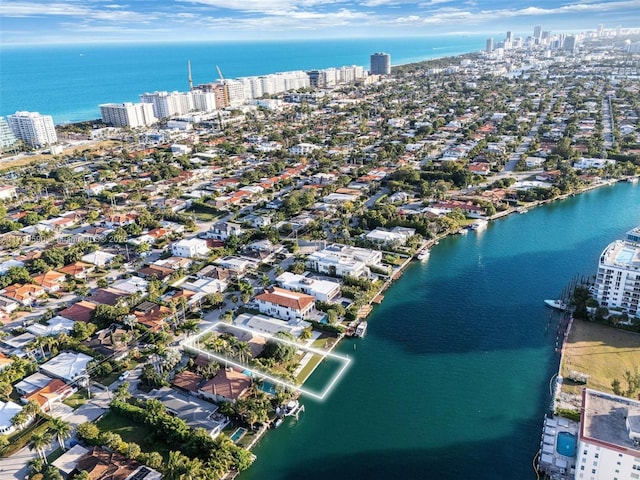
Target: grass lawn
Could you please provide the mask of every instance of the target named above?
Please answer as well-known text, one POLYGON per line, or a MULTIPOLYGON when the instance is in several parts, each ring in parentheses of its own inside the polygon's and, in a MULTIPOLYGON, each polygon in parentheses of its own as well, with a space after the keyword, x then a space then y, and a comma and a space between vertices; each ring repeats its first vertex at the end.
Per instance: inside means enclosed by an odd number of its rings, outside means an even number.
POLYGON ((110 411, 97 422, 97 425, 101 431, 110 431, 119 434, 124 441, 137 443, 143 451, 157 451, 162 454, 159 448, 162 445, 155 445, 150 449, 148 445, 145 445, 145 441, 150 438, 152 433, 146 425, 135 423, 128 419, 112 411, 110 411))
MULTIPOLYGON (((636 372, 640 363, 640 335, 592 323, 575 320, 564 348, 564 353, 561 371, 562 378, 567 378, 571 371, 576 371, 590 376, 585 386, 613 394, 611 384, 614 379, 620 380, 622 390, 626 390, 628 386, 624 378, 625 371, 636 372)), ((575 394, 580 394, 585 385, 573 383, 569 380, 561 387, 564 392, 575 394)))
POLYGON ((76 392, 63 401, 63 403, 73 408, 74 410, 86 403, 88 398, 86 389, 81 389, 76 392))
POLYGON ((322 356, 315 354, 312 357, 302 369, 298 375, 296 379, 298 384, 302 384, 322 360, 322 356))

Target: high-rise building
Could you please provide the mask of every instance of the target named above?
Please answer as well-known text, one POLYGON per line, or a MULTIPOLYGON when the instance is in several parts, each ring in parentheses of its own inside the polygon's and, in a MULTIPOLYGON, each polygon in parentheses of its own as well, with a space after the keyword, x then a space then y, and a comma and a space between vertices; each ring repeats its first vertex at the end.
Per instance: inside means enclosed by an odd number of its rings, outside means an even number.
POLYGON ((153 93, 146 93, 139 96, 142 103, 149 103, 153 105, 154 116, 158 119, 163 119, 178 115, 182 115, 194 110, 193 98, 190 92, 175 92, 158 91, 153 93))
POLYGON ((565 39, 563 44, 563 48, 565 51, 569 51, 571 52, 575 51, 578 43, 578 38, 574 35, 567 35, 565 39))
POLYGON ((604 26, 603 24, 599 24, 597 28, 597 35, 598 37, 602 37, 604 34, 604 26))
POLYGON ((134 103, 129 102, 125 103, 116 103, 102 104, 99 106, 102 120, 105 124, 113 126, 136 128, 149 126, 157 122, 153 109, 153 104, 149 103, 134 103))
POLYGON ((0 116, 0 151, 4 151, 6 149, 14 146, 17 142, 17 138, 11 129, 8 123, 5 118, 0 116))
POLYGON ((535 26, 534 29, 533 34, 533 38, 536 44, 538 44, 541 38, 542 32, 542 26, 535 26))
POLYGON ((37 112, 20 111, 7 117, 8 123, 15 136, 23 141, 27 144, 33 147, 40 147, 50 145, 57 143, 57 136, 52 116, 48 115, 42 115, 37 112))
POLYGON ((391 72, 391 63, 390 54, 385 53, 381 52, 376 52, 370 56, 370 70, 372 74, 389 75, 391 72))
POLYGON ((488 38, 486 41, 486 53, 492 53, 494 47, 493 38, 488 38))
POLYGON ((625 240, 617 240, 608 245, 600 256, 597 274, 594 289, 594 296, 602 307, 621 309, 631 316, 640 317, 639 307, 640 303, 640 259, 640 226, 627 232, 625 240))
POLYGON ((582 395, 581 418, 575 465, 575 480, 613 480, 634 479, 640 477, 640 401, 609 394, 585 388, 582 395))

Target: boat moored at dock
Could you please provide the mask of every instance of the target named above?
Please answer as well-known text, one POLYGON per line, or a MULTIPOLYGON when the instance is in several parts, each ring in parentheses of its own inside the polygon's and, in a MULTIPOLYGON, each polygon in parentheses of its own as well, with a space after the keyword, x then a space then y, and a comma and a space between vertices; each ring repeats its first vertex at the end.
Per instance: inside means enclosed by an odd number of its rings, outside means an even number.
POLYGON ((562 310, 560 311, 564 311, 568 308, 567 304, 563 301, 558 299, 555 300, 547 299, 543 302, 547 305, 555 309, 562 310))

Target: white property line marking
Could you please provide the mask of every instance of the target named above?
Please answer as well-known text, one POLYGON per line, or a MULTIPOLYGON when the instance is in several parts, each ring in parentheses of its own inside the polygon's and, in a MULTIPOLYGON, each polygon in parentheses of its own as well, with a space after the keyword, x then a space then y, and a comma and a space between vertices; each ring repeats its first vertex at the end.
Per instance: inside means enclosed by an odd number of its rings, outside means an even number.
MULTIPOLYGON (((268 380, 274 384, 289 388, 309 396, 318 400, 323 400, 328 396, 351 363, 351 359, 348 357, 317 349, 310 347, 303 346, 294 342, 266 333, 253 330, 248 328, 219 321, 193 338, 188 339, 182 344, 186 347, 212 358, 229 365, 249 371, 253 375, 268 380), (212 331, 223 333, 223 331, 216 328, 220 325, 227 329, 234 329, 258 335, 279 342, 296 347, 296 349, 319 355, 323 358, 314 369, 327 357, 333 360, 340 362, 342 366, 322 391, 318 392, 307 389, 261 371, 250 366, 239 363, 224 356, 215 354, 208 350, 204 350, 194 344, 199 342, 200 337, 212 331)), ((312 376, 310 373, 305 380, 312 376)))

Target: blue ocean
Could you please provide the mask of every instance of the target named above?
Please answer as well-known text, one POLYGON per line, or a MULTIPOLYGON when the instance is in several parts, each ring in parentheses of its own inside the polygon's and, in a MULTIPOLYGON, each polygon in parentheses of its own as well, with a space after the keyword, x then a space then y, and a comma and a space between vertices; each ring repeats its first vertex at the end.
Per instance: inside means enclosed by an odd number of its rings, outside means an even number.
POLYGON ((188 91, 187 61, 191 62, 193 80, 195 84, 218 80, 217 65, 226 78, 257 75, 294 70, 318 69, 348 65, 359 65, 369 69, 369 57, 372 53, 382 51, 390 54, 393 65, 478 51, 484 48, 486 36, 452 35, 436 37, 347 39, 211 43, 193 43, 25 46, 0 46, 0 115, 5 116, 20 110, 35 111, 52 116, 56 124, 99 118, 99 103, 139 101, 139 94, 155 90, 188 91))

